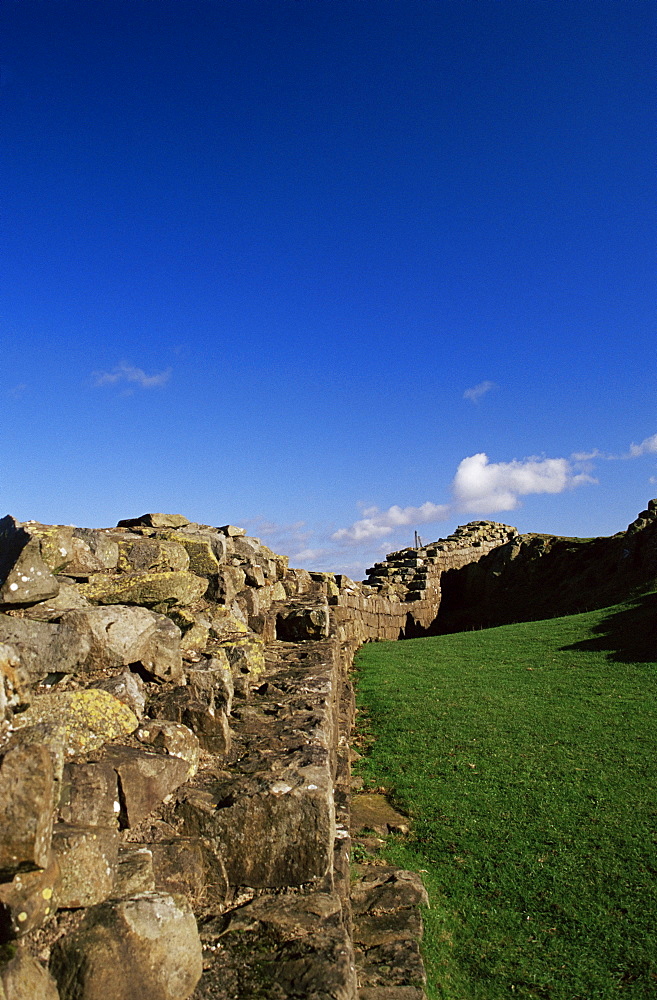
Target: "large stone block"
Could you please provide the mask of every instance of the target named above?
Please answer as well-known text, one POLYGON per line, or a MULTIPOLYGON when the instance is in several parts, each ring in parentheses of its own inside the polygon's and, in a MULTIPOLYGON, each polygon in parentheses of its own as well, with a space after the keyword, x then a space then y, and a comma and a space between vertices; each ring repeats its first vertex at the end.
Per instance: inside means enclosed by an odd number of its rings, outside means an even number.
POLYGON ((90 578, 88 582, 80 585, 80 592, 90 601, 100 604, 174 605, 189 605, 201 598, 207 589, 208 581, 188 571, 157 572, 126 574, 115 576, 100 574, 90 578))
POLYGON ((56 596, 60 585, 42 557, 40 541, 25 526, 21 525, 11 516, 0 519, 0 604, 32 604, 56 596))
POLYGON ((58 814, 62 821, 73 826, 117 828, 120 806, 116 771, 108 762, 98 761, 81 762, 67 762, 63 768, 58 814))
POLYGON ((114 738, 132 733, 138 727, 138 719, 128 707, 106 691, 95 689, 90 689, 40 695, 35 699, 27 710, 14 718, 14 730, 45 724, 53 724, 61 731, 66 755, 70 757, 100 749, 103 745, 114 738))
POLYGON ((102 902, 111 894, 116 876, 119 841, 118 828, 72 826, 65 823, 59 823, 54 826, 52 845, 60 870, 60 879, 57 896, 59 906, 70 908, 86 907, 102 902))
POLYGON ((121 828, 134 828, 159 804, 188 778, 190 771, 190 763, 182 758, 126 746, 117 746, 106 747, 104 758, 114 769, 118 775, 121 806, 119 820, 121 828))
POLYGON ((14 957, 9 961, 0 965, 0 999, 5 1000, 59 1000, 59 995, 55 981, 48 971, 25 950, 20 949, 14 957))
POLYGON ((332 787, 327 768, 307 767, 303 778, 298 774, 283 775, 278 780, 271 774, 257 774, 230 782, 218 782, 211 777, 185 789, 177 810, 187 834, 203 836, 221 842, 228 877, 231 885, 248 885, 256 888, 296 885, 317 880, 325 875, 331 862, 335 835, 335 825, 332 787))
POLYGON ((185 547, 172 540, 153 538, 146 538, 133 535, 127 535, 119 540, 119 554, 118 569, 125 573, 179 570, 183 571, 189 569, 189 556, 185 547))
POLYGON ((178 681, 182 679, 182 658, 180 650, 180 630, 169 618, 144 608, 113 605, 106 607, 95 607, 66 613, 62 617, 56 639, 57 648, 78 650, 79 668, 110 668, 138 663, 155 679, 178 681))
POLYGON ((0 835, 0 875, 11 877, 18 871, 46 867, 49 861, 54 815, 54 776, 51 756, 43 746, 22 747, 18 746, 6 753, 0 761, 0 799, 3 811, 3 829, 0 835))
POLYGON ((58 984, 61 1000, 188 1000, 202 974, 202 951, 193 912, 185 904, 177 903, 168 893, 140 893, 129 899, 107 902, 89 909, 83 921, 75 932, 57 942, 51 957, 51 970, 58 984))

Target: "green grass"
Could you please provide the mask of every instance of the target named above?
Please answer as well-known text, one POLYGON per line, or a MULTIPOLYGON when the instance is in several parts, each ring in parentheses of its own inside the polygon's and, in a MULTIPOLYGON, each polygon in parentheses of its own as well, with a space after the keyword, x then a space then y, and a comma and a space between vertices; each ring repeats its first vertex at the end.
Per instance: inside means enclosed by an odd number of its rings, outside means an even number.
POLYGON ((425 916, 425 958, 429 975, 428 996, 442 1000, 499 1000, 510 997, 556 1000, 644 1000, 657 998, 657 765, 655 757, 657 726, 657 594, 650 594, 630 604, 574 616, 430 638, 364 646, 357 659, 361 726, 374 737, 361 768, 366 782, 390 788, 393 802, 413 818, 411 836, 390 840, 385 855, 400 866, 422 871, 432 904, 425 916))

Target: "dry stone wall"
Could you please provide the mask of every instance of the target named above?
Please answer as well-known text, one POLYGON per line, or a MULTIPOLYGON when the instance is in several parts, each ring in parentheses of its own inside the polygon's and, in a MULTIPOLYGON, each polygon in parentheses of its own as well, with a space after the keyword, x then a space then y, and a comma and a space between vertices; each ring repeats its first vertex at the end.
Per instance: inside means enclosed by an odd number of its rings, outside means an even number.
MULTIPOLYGON (((289 568, 288 561, 236 527, 194 524, 179 515, 147 514, 104 530, 0 520, 0 973, 0 1000, 244 1000, 423 1000, 424 973, 418 944, 426 895, 417 876, 382 866, 350 866, 352 832, 350 740, 355 708, 349 672, 355 651, 364 641, 407 637, 435 630, 446 581, 461 576, 476 595, 528 545, 510 526, 476 521, 433 545, 392 553, 361 585, 343 576, 289 568)), ((657 572, 657 501, 605 551, 637 573, 657 572)), ((380 829, 401 830, 400 817, 387 818, 380 829)))
POLYGON ((192 524, 179 515, 149 514, 100 530, 17 522, 8 516, 0 520, 0 792, 4 808, 0 837, 0 1000, 240 1000, 253 997, 344 999, 422 997, 423 972, 417 944, 423 890, 415 877, 388 870, 373 880, 365 868, 352 887, 359 901, 354 923, 350 869, 350 738, 355 706, 349 675, 354 650, 364 639, 396 635, 407 618, 396 602, 341 577, 298 570, 238 527, 192 524), (384 942, 391 937, 390 925, 408 928, 392 965, 384 942))

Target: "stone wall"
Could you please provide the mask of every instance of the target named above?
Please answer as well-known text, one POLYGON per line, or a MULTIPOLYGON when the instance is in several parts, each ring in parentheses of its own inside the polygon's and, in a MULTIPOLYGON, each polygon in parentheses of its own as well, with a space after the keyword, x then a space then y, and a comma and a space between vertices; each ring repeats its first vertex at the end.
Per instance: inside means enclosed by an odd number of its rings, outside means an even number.
POLYGON ((476 521, 431 545, 390 554, 361 585, 344 576, 300 570, 237 527, 193 524, 178 515, 149 514, 104 530, 0 520, 0 793, 4 814, 0 837, 0 1000, 247 1000, 422 1000, 424 975, 418 945, 425 892, 417 876, 381 866, 350 868, 352 825, 350 760, 354 702, 349 673, 355 651, 365 641, 402 638, 434 631, 462 601, 470 614, 507 606, 510 595, 535 589, 534 611, 557 586, 556 574, 569 574, 558 593, 573 596, 571 582, 590 577, 599 598, 609 577, 619 589, 657 575, 657 501, 625 533, 590 543, 519 534, 507 525, 476 521))
POLYGON ((239 1000, 253 997, 369 1000, 422 997, 423 971, 418 949, 419 903, 427 899, 417 878, 391 869, 350 879, 350 736, 355 705, 349 675, 354 651, 362 640, 390 634, 389 619, 406 620, 390 601, 343 578, 298 570, 239 528, 191 524, 184 517, 150 514, 101 531, 0 520, 0 785, 4 814, 0 844, 0 1000, 239 1000), (404 929, 402 944, 390 949, 391 927, 404 929))
POLYGON ((544 534, 518 535, 477 562, 445 573, 442 580, 442 601, 432 629, 436 632, 454 631, 557 616, 604 607, 625 599, 636 589, 641 589, 657 580, 657 500, 652 500, 627 529, 612 536, 588 539, 568 538, 544 534))

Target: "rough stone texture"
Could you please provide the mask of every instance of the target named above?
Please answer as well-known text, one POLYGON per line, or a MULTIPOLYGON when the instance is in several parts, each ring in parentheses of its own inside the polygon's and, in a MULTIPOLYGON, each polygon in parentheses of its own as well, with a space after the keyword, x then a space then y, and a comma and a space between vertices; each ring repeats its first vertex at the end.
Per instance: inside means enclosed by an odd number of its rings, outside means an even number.
POLYGON ((57 636, 58 647, 77 648, 80 661, 77 669, 102 669, 139 663, 154 679, 179 681, 182 677, 182 659, 180 649, 180 631, 168 617, 143 608, 112 605, 68 612, 62 616, 57 636))
POLYGON ((111 894, 117 870, 119 841, 117 828, 71 826, 65 823, 57 823, 53 831, 52 846, 59 865, 60 877, 57 893, 58 906, 70 908, 87 907, 103 901, 111 894))
POLYGON ((0 965, 0 997, 4 1000, 59 1000, 59 995, 55 981, 47 970, 24 950, 20 949, 10 961, 0 965))
POLYGON ((56 858, 53 854, 45 868, 17 873, 10 882, 0 882, 0 942, 21 937, 40 927, 53 916, 56 910, 60 880, 60 869, 56 858))
POLYGON ((48 864, 54 816, 53 808, 54 778, 51 756, 45 748, 37 746, 24 747, 18 746, 7 752, 0 761, 0 800, 3 810, 4 830, 0 842, 0 875, 10 876, 19 871, 34 868, 45 868, 48 864))
POLYGON ((57 942, 51 958, 51 970, 58 984, 61 1000, 161 1000, 184 1000, 191 995, 202 973, 201 945, 193 913, 184 905, 179 906, 167 893, 141 893, 125 900, 108 902, 89 909, 84 920, 75 933, 57 942))
POLYGON ((12 645, 0 643, 0 722, 5 719, 11 719, 14 712, 27 708, 32 698, 30 687, 30 679, 27 670, 22 666, 18 649, 12 645))
POLYGON ((72 756, 96 750, 115 737, 131 733, 138 727, 138 719, 128 707, 106 691, 91 688, 90 690, 44 694, 35 699, 27 710, 13 719, 14 729, 52 722, 62 731, 66 754, 72 756))
POLYGON ((69 762, 64 766, 62 778, 58 812, 62 821, 73 826, 104 827, 111 828, 117 826, 120 808, 117 773, 110 763, 98 761, 79 762, 69 762))
POLYGON ((119 847, 115 880, 112 890, 112 897, 117 898, 127 897, 141 893, 155 891, 155 879, 153 865, 153 854, 150 848, 135 844, 127 844, 119 847))
POLYGON ((150 746, 156 749, 163 749, 169 755, 179 758, 188 764, 187 778, 191 778, 196 772, 198 768, 200 752, 200 746, 198 736, 186 726, 175 721, 149 718, 145 720, 135 735, 142 744, 150 746))
POLYGON ((175 571, 147 572, 110 576, 99 574, 90 578, 88 583, 80 585, 80 591, 88 600, 100 604, 131 604, 151 606, 164 604, 179 605, 190 605, 202 597, 208 587, 208 581, 188 571, 175 571))
POLYGON ((121 828, 134 828, 160 803, 188 778, 191 768, 189 762, 179 757, 166 754, 154 753, 128 746, 114 746, 105 749, 104 760, 112 766, 118 776, 121 810, 119 814, 119 824, 121 828))
POLYGON ((137 718, 141 719, 144 714, 146 698, 145 687, 139 675, 130 671, 123 672, 108 678, 95 682, 92 687, 107 691, 116 698, 131 709, 137 718))
POLYGON ((308 640, 315 640, 328 637, 330 621, 328 607, 320 606, 295 608, 288 612, 279 613, 277 619, 277 637, 282 640, 294 642, 308 640))
POLYGON ((270 997, 277 1000, 304 998, 308 1000, 355 1000, 356 980, 352 946, 343 923, 340 899, 335 894, 316 893, 306 897, 263 897, 234 911, 225 925, 208 924, 203 931, 205 977, 194 996, 195 1000, 236 1000, 240 998, 270 997))
POLYGON ((9 516, 0 519, 0 604, 16 605, 25 604, 32 604, 57 595, 59 588, 58 582, 42 558, 40 539, 31 534, 29 530, 9 516))

